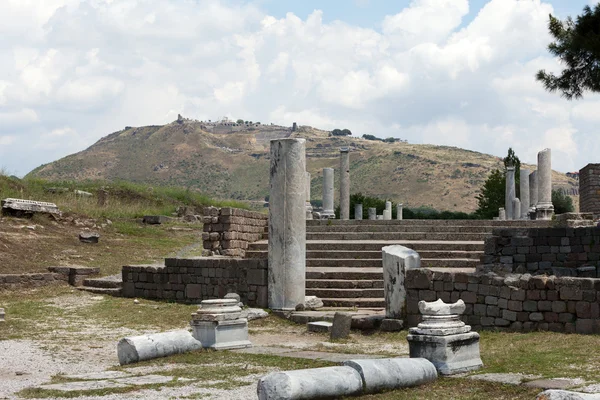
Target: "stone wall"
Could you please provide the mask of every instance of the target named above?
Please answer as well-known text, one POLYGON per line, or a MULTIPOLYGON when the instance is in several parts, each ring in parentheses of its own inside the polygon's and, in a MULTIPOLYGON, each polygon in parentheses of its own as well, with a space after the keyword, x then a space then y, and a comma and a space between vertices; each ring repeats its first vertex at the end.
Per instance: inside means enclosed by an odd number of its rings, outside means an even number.
POLYGON ((521 229, 494 229, 492 235, 485 240, 484 254, 481 258, 482 265, 477 268, 479 272, 494 272, 499 274, 510 273, 538 273, 561 276, 598 277, 600 261, 600 228, 592 227, 582 228, 543 228, 521 229))
POLYGON ((222 255, 238 257, 244 257, 249 243, 256 241, 261 240, 268 226, 268 216, 262 213, 233 208, 227 208, 205 207, 203 221, 204 222, 203 243, 204 249, 212 252, 213 255, 222 255))
POLYGON ((17 289, 23 287, 37 287, 49 285, 57 283, 67 283, 73 286, 82 286, 83 280, 92 276, 99 274, 99 268, 92 268, 76 266, 66 266, 62 267, 49 267, 48 272, 17 274, 0 274, 0 289, 17 289))
POLYGON ((267 260, 216 257, 212 258, 197 258, 193 259, 169 258, 165 260, 165 266, 126 266, 122 267, 123 291, 123 297, 137 297, 172 300, 189 303, 198 303, 203 299, 221 298, 231 291, 239 294, 244 304, 263 308, 267 308, 267 291, 268 277, 267 260))
POLYGON ((579 171, 579 198, 580 202, 579 207, 581 212, 588 212, 593 213, 596 215, 600 215, 600 164, 588 164, 579 171))
POLYGON ((434 301, 440 298, 446 302, 454 302, 461 298, 465 303, 466 308, 463 318, 464 322, 472 326, 474 330, 487 329, 495 329, 524 332, 535 330, 590 334, 600 332, 600 279, 546 276, 532 276, 528 274, 512 275, 505 277, 492 273, 484 274, 474 274, 431 271, 427 269, 407 270, 406 280, 407 298, 407 318, 408 326, 416 326, 420 321, 418 306, 419 300, 434 301))

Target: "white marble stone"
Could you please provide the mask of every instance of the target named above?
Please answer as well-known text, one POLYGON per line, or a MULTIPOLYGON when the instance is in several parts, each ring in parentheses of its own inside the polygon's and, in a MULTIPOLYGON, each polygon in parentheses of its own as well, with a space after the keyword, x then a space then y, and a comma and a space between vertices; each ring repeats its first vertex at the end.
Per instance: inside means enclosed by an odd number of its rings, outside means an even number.
POLYGON ((382 248, 382 258, 384 281, 384 290, 386 314, 386 318, 391 319, 406 319, 406 295, 405 280, 406 270, 420 268, 420 256, 416 251, 400 245, 387 246, 382 248))
POLYGON ((349 148, 341 148, 340 151, 340 219, 345 220, 349 220, 350 212, 350 173, 349 148))
POLYGON ((271 373, 260 379, 258 383, 257 390, 259 400, 291 400, 325 398, 339 398, 345 396, 350 396, 362 393, 363 389, 363 382, 359 373, 356 369, 348 366, 337 366, 331 367, 297 370, 271 373))
POLYGON ((357 220, 362 220, 363 218, 363 208, 362 204, 355 204, 355 208, 354 219, 357 220))
POLYGON ((316 309, 324 307, 324 304, 322 300, 316 296, 305 296, 304 309, 307 310, 316 310, 316 309))
POLYGON ((322 206, 323 210, 321 214, 326 214, 328 215, 335 214, 334 209, 334 168, 323 168, 323 202, 322 206))
POLYGON ((194 338, 201 342, 203 347, 218 350, 236 349, 241 348, 251 347, 252 345, 248 338, 248 327, 247 320, 241 318, 234 320, 210 321, 194 320, 191 322, 194 338))
POLYGON ((551 219, 554 213, 554 209, 551 198, 552 192, 552 180, 551 157, 551 149, 544 149, 538 153, 538 168, 537 173, 538 197, 536 207, 536 219, 541 220, 547 220, 551 219))
POLYGON ((515 166, 508 166, 506 174, 505 193, 505 207, 506 219, 510 220, 514 219, 513 206, 513 201, 516 195, 515 190, 515 166))
POLYGON ((233 298, 227 298, 225 299, 220 299, 204 300, 202 301, 198 310, 192 314, 192 319, 199 321, 217 321, 234 320, 240 318, 241 308, 239 307, 237 299, 233 298))
POLYGON ((409 344, 410 358, 425 358, 432 362, 441 375, 451 375, 479 369, 483 366, 480 356, 479 347, 479 334, 471 331, 471 327, 463 322, 460 318, 465 309, 465 305, 461 300, 453 304, 446 304, 440 300, 429 303, 420 301, 419 308, 423 315, 423 321, 416 327, 410 328, 407 337, 409 344))
POLYGON ((306 187, 306 219, 308 220, 312 220, 313 218, 313 208, 310 201, 311 199, 311 174, 308 172, 306 172, 306 180, 307 178, 306 187))
POLYGON ((521 202, 519 198, 514 198, 513 201, 513 209, 514 215, 513 219, 516 220, 520 220, 521 218, 521 202))
POLYGON ((270 158, 270 192, 269 215, 268 268, 268 305, 271 310, 295 310, 298 304, 303 304, 305 295, 306 255, 306 232, 305 199, 306 195, 305 152, 305 139, 279 139, 271 141, 270 158))
POLYGON ((530 196, 529 201, 529 213, 535 213, 535 209, 537 205, 538 196, 537 175, 537 171, 534 171, 530 173, 529 178, 529 192, 530 196))
POLYGON ((364 383, 364 393, 368 394, 381 392, 385 390, 390 390, 421 385, 435 381, 438 375, 435 366, 429 361, 423 358, 389 358, 385 359, 364 359, 345 361, 343 365, 352 367, 358 371, 364 383))
POLYGON ((377 219, 376 208, 369 208, 368 211, 368 219, 371 220, 375 220, 377 219))
POLYGON ((504 208, 499 208, 499 213, 498 220, 506 220, 506 213, 504 208))
POLYGON ((454 303, 446 303, 439 299, 433 302, 419 301, 418 306, 419 310, 422 315, 432 315, 436 316, 453 315, 462 315, 466 308, 465 302, 461 299, 454 303))
POLYGON ((398 203, 397 206, 397 220, 403 220, 403 205, 402 203, 398 203))
POLYGON ((5 313, 4 308, 0 308, 0 323, 6 322, 5 321, 5 313))
POLYGON ((530 196, 529 183, 530 170, 525 168, 520 168, 520 189, 521 211, 521 219, 525 220, 529 218, 530 196))
POLYGON ((580 393, 571 391, 563 390, 550 389, 542 392, 537 395, 536 400, 600 400, 600 394, 596 394, 580 393))
POLYGON ((383 212, 383 219, 386 220, 391 220, 392 218, 392 205, 391 201, 386 201, 385 205, 385 209, 383 212))
POLYGON ((173 331, 153 334, 129 337, 124 338, 119 341, 117 347, 117 353, 120 364, 123 365, 172 355, 200 349, 202 348, 202 343, 194 338, 190 332, 186 330, 173 331))

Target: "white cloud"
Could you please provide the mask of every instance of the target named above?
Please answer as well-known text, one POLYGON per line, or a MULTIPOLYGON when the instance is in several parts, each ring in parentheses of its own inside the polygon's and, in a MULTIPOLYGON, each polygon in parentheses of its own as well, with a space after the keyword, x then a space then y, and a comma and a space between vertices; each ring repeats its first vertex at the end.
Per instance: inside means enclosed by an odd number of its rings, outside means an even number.
POLYGON ((269 123, 312 125, 324 129, 347 128, 359 135, 395 136, 414 142, 427 142, 459 146, 503 156, 510 145, 525 162, 535 162, 535 154, 545 146, 553 146, 555 168, 571 171, 596 160, 600 145, 595 139, 600 97, 588 95, 584 101, 569 102, 546 92, 533 76, 538 69, 556 71, 561 67, 547 52, 547 20, 553 6, 543 1, 491 0, 480 10, 470 10, 468 0, 413 0, 408 7, 381 19, 381 29, 366 29, 340 21, 317 10, 304 19, 291 12, 277 19, 252 3, 233 0, 182 1, 136 0, 105 1, 53 0, 4 0, 0 21, 0 76, 0 128, 4 161, 21 175, 36 166, 88 146, 101 137, 129 125, 161 124, 174 120, 179 112, 186 117, 214 120, 224 115, 269 123), (463 24, 468 13, 477 13, 471 22, 463 24))

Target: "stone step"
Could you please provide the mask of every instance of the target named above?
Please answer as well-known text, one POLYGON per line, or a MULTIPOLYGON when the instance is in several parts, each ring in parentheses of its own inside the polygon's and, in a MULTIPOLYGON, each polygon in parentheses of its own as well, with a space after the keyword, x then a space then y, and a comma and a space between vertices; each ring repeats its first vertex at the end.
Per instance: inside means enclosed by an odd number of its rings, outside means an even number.
POLYGON ((122 288, 122 279, 120 274, 116 275, 98 278, 88 278, 83 281, 83 285, 87 287, 102 288, 122 288))
POLYGON ((384 288, 384 280, 377 280, 357 279, 353 280, 341 279, 306 279, 306 288, 329 288, 350 289, 361 288, 359 289, 374 288, 384 288))
POLYGON ((122 293, 122 289, 120 288, 104 288, 96 287, 80 286, 82 287, 77 287, 78 290, 86 291, 92 293, 99 294, 108 295, 116 297, 121 297, 122 293))
POLYGON ((334 267, 306 267, 306 279, 311 280, 383 280, 383 267, 375 268, 356 268, 334 267))
POLYGON ((523 221, 525 220, 509 221, 477 220, 436 220, 416 219, 394 220, 343 220, 336 219, 332 220, 306 220, 307 227, 317 226, 356 225, 396 225, 400 226, 423 225, 448 226, 490 226, 496 228, 507 227, 505 228, 528 227, 550 227, 551 221, 538 220, 534 221, 523 221))
MULTIPOLYGON (((352 259, 381 259, 381 250, 375 251, 351 251, 343 250, 337 251, 321 250, 313 251, 309 250, 306 253, 306 259, 317 259, 322 258, 337 259, 341 258, 352 259)), ((465 251, 451 250, 447 251, 429 250, 420 250, 419 253, 422 258, 443 258, 447 259, 454 258, 463 258, 479 260, 480 256, 484 254, 483 251, 465 251)), ((246 252, 246 258, 259 259, 268 259, 268 252, 265 250, 250 250, 246 252)))
MULTIPOLYGON (((397 240, 380 241, 380 240, 363 241, 357 240, 335 240, 331 241, 307 241, 307 251, 374 251, 381 252, 382 247, 393 245, 401 245, 419 251, 427 250, 448 251, 483 251, 484 245, 483 241, 419 241, 397 240)), ((267 251, 268 247, 268 242, 264 240, 249 244, 249 251, 267 251)))
POLYGON ((392 232, 352 232, 348 233, 342 232, 321 232, 317 233, 306 233, 306 240, 317 240, 321 241, 336 240, 387 240, 391 241, 398 240, 411 240, 409 241, 424 240, 451 241, 482 241, 489 235, 481 233, 442 233, 420 232, 400 232, 396 233, 392 232))
POLYGON ((494 228, 493 226, 448 226, 444 225, 440 226, 436 225, 395 225, 362 224, 358 225, 324 225, 306 226, 307 233, 330 232, 330 233, 337 232, 357 233, 358 232, 421 232, 452 233, 456 232, 461 233, 485 233, 490 234, 494 228))
POLYGON ((327 298, 345 299, 352 298, 384 298, 384 288, 356 289, 325 288, 306 288, 306 295, 312 296, 316 296, 322 299, 327 298))
POLYGON ((347 307, 370 308, 376 308, 385 307, 385 301, 383 297, 379 298, 321 298, 321 299, 326 307, 347 307))
MULTIPOLYGON (((306 259, 306 267, 325 267, 348 268, 382 268, 382 259, 306 259)), ((474 267, 480 263, 478 259, 457 258, 453 259, 435 259, 421 258, 421 267, 447 267, 451 268, 470 267, 474 267)))

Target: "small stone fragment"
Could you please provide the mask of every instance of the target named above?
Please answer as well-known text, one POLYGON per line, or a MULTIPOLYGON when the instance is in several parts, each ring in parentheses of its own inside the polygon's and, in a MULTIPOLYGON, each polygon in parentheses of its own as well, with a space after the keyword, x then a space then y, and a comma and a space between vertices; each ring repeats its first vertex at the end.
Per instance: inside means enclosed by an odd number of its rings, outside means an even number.
POLYGON ((307 325, 307 330, 310 332, 330 332, 332 327, 332 323, 327 321, 316 321, 314 322, 308 322, 307 325))
POLYGON ((79 237, 80 242, 85 243, 98 243, 100 235, 98 233, 94 232, 80 232, 79 237))
POLYGON ((335 312, 330 335, 331 340, 339 339, 343 339, 348 337, 350 333, 352 320, 352 314, 343 312, 335 312))

